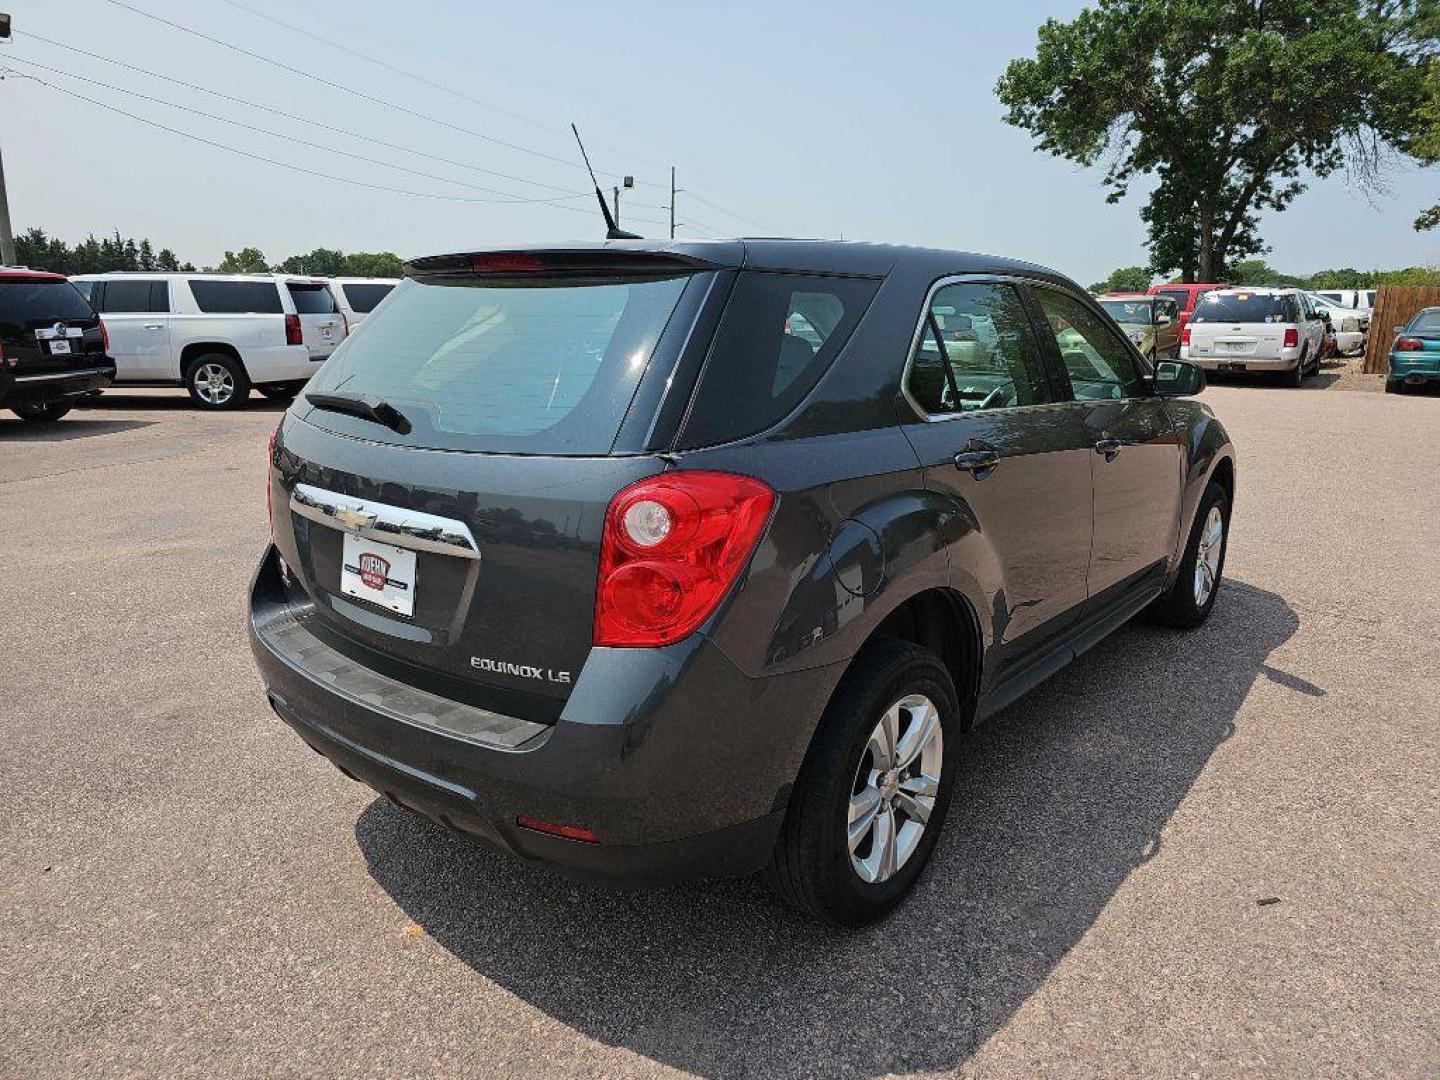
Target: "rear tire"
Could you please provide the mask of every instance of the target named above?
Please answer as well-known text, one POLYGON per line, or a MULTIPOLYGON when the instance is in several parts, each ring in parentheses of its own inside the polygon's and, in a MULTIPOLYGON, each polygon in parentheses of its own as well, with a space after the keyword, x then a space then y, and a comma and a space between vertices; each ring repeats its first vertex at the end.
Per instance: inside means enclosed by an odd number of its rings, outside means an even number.
POLYGON ((1290 388, 1302 388, 1308 366, 1308 360, 1306 355, 1302 353, 1293 371, 1288 372, 1282 377, 1284 385, 1290 388))
POLYGON ((935 653, 909 642, 882 639, 866 647, 847 671, 825 711, 800 772, 771 861, 764 874, 769 885, 787 903, 818 920, 844 927, 859 927, 885 916, 905 898, 928 862, 943 825, 958 769, 960 730, 959 708, 951 675, 935 653), (887 729, 889 750, 876 737, 887 729))
POLYGON ((1386 379, 1384 386, 1384 392, 1390 394, 1400 394, 1404 393, 1404 389, 1403 384, 1397 381, 1386 379))
POLYGON ((11 410, 21 419, 31 423, 42 424, 56 422, 70 412, 73 406, 67 403, 52 402, 48 403, 12 406, 11 410))
POLYGON ((234 357, 221 353, 199 355, 186 372, 185 384, 193 403, 199 408, 214 411, 237 409, 243 406, 249 394, 251 383, 241 363, 234 357))
POLYGON ((1148 611, 1152 619, 1164 625, 1182 629, 1195 629, 1205 622, 1213 609, 1220 588, 1228 540, 1230 504, 1224 489, 1218 483, 1210 482, 1203 493, 1176 579, 1167 593, 1156 600, 1148 611), (1219 536, 1215 537, 1213 512, 1218 512, 1219 536), (1202 589, 1202 582, 1208 578, 1208 590, 1202 589), (1209 570, 1202 569, 1202 559, 1209 570))

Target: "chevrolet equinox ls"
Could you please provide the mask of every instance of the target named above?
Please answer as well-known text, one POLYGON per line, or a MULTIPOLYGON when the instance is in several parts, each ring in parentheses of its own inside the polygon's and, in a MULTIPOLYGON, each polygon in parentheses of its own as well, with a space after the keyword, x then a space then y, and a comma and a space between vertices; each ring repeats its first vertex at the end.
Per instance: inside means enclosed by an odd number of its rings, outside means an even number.
POLYGON ((1234 448, 1207 406, 1179 399, 1204 387, 1203 374, 1181 361, 1150 367, 1100 307, 1074 283, 1041 267, 980 255, 846 243, 765 240, 669 244, 634 241, 415 259, 391 297, 327 361, 281 421, 270 450, 267 489, 273 539, 252 586, 252 645, 274 711, 338 768, 409 809, 521 856, 585 875, 647 882, 764 871, 782 897, 829 922, 854 926, 885 915, 912 887, 934 849, 953 791, 966 733, 1143 610, 1172 626, 1197 627, 1215 604, 1235 483, 1234 448))

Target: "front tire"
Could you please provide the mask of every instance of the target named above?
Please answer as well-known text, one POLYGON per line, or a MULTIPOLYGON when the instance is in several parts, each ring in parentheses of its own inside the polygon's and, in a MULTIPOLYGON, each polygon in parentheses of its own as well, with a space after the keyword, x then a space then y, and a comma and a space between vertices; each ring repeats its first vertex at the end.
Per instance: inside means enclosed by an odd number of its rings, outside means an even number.
POLYGON ((884 639, 867 646, 844 676, 823 716, 799 776, 766 877, 773 890, 788 903, 818 920, 845 927, 859 927, 883 917, 904 899, 928 863, 943 825, 958 768, 959 707, 951 676, 935 653, 908 642, 884 639))
POLYGON ((186 374, 185 383, 191 399, 199 408, 214 411, 236 409, 243 406, 249 394, 251 384, 242 364, 236 358, 220 353, 203 354, 192 363, 186 374))
POLYGON ((1228 541, 1230 503, 1223 487, 1212 481, 1203 493, 1176 579, 1169 590, 1152 605, 1150 613, 1154 620, 1164 625, 1182 629, 1195 629, 1207 620, 1213 608, 1219 591, 1228 541))
POLYGON ((48 403, 12 406, 11 410, 21 419, 28 422, 40 424, 51 423, 58 421, 70 412, 73 406, 67 403, 50 402, 48 403))

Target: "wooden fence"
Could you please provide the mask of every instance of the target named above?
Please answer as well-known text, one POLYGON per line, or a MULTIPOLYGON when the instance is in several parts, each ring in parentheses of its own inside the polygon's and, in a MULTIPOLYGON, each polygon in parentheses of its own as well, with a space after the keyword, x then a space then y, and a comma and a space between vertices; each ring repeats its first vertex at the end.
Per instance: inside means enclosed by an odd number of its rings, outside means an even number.
POLYGON ((1363 369, 1365 373, 1382 374, 1388 371, 1388 355, 1395 336, 1393 326, 1406 324, 1421 308, 1440 305, 1440 288, 1419 286, 1391 286, 1383 285, 1379 287, 1371 320, 1366 354, 1363 369))

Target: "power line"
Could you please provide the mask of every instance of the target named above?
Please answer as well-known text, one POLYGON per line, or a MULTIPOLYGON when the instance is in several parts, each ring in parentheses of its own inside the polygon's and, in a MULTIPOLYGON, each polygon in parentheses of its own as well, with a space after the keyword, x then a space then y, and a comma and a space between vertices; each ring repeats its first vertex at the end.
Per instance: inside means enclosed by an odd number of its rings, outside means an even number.
MULTIPOLYGON (((571 160, 474 130, 366 93, 138 8, 122 0, 105 0, 111 4, 151 20, 299 76, 306 78, 365 100, 509 149, 573 168, 580 166, 571 160)), ((349 47, 337 43, 231 0, 226 1, 234 7, 345 52, 468 101, 500 112, 542 129, 557 132, 562 130, 469 95, 349 47)), ((759 222, 729 210, 691 190, 692 197, 729 217, 772 231, 759 222)), ((637 178, 636 184, 666 190, 667 185, 637 178)), ((621 174, 601 170, 601 175, 616 176, 621 174)), ((669 207, 651 206, 657 210, 669 207)))
MULTIPOLYGON (((388 193, 453 202, 493 204, 514 204, 514 199, 493 199, 437 193, 420 192, 371 183, 303 167, 238 148, 175 128, 117 107, 12 68, 6 68, 10 73, 22 77, 47 88, 178 136, 254 160, 284 168, 288 170, 336 182, 388 193)), ((580 208, 545 202, 555 208, 584 213, 580 208)), ((652 219, 635 219, 651 224, 662 225, 667 223, 652 219)))
POLYGON ((394 143, 355 131, 252 101, 183 80, 27 31, 23 37, 63 49, 223 100, 325 130, 394 150, 522 184, 562 192, 571 193, 573 189, 487 168, 394 143))
POLYGON ((13 56, 8 60, 105 89, 125 94, 153 103, 187 112, 207 119, 229 124, 240 128, 370 164, 393 169, 424 178, 465 187, 502 197, 496 201, 519 203, 553 203, 580 198, 590 198, 590 192, 572 192, 565 195, 540 198, 532 198, 406 167, 272 130, 148 95, 128 88, 117 86, 38 63, 18 56, 13 56))
POLYGON ((371 103, 380 105, 413 117, 448 128, 497 145, 571 168, 580 168, 574 161, 492 136, 366 93, 235 44, 231 43, 146 11, 121 0, 105 0, 110 4, 185 33, 285 71, 341 91, 371 103))

